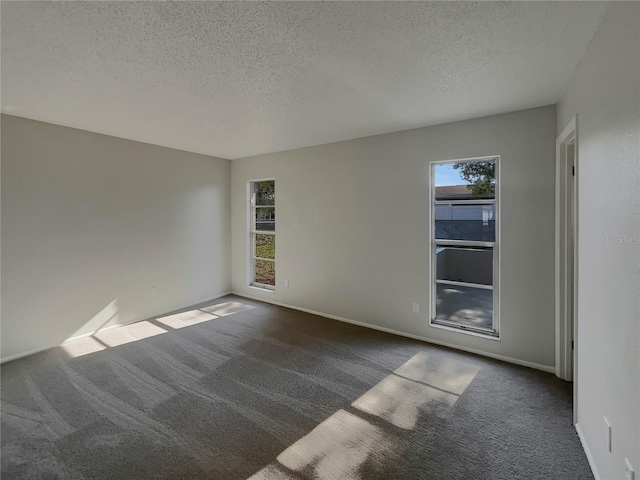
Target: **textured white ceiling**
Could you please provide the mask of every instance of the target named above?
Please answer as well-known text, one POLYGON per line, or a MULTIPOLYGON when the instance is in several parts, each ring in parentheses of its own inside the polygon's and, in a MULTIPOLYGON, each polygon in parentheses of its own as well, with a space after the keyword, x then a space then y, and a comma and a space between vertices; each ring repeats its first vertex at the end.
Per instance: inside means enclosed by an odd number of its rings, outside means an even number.
POLYGON ((2 112, 160 145, 227 158, 236 158, 534 107, 557 102, 607 7, 605 2, 277 2, 1 2, 2 87, 2 112))

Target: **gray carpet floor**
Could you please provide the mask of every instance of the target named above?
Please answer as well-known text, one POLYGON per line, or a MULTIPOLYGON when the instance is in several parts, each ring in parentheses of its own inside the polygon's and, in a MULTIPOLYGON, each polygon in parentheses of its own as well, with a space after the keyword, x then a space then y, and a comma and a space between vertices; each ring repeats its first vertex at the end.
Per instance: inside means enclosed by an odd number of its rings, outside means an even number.
POLYGON ((1 417, 2 479, 488 479, 593 479, 587 461, 571 422, 571 387, 552 375, 238 297, 227 297, 181 313, 106 331, 2 366, 1 417))

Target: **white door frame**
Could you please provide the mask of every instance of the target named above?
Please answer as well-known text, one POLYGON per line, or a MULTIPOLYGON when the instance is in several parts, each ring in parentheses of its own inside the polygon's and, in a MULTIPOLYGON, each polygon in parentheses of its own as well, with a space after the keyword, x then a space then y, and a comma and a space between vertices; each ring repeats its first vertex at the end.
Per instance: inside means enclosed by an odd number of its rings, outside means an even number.
POLYGON ((578 331, 578 301, 577 275, 578 265, 578 165, 577 118, 575 115, 556 140, 556 192, 555 213, 556 217, 555 248, 555 318, 556 322, 555 357, 556 374, 559 378, 574 382, 574 424, 577 413, 577 381, 578 331))

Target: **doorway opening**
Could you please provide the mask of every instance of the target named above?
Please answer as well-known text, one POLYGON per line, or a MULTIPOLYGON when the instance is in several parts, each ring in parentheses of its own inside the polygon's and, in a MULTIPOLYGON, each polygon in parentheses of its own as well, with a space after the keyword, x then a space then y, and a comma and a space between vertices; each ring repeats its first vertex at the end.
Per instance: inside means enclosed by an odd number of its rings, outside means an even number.
POLYGON ((556 258, 555 266, 556 282, 556 374, 561 379, 573 382, 574 425, 577 421, 577 404, 578 312, 578 274, 578 172, 577 117, 573 118, 558 137, 556 141, 556 258))

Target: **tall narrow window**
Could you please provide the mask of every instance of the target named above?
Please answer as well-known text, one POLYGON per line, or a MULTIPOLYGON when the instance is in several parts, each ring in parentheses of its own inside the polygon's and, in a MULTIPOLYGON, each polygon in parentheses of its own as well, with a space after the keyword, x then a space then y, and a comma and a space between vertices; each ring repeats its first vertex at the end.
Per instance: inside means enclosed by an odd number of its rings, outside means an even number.
POLYGON ((250 182, 250 243, 251 247, 250 284, 258 287, 275 290, 275 269, 276 265, 275 256, 275 180, 263 180, 250 182))
POLYGON ((498 156, 468 160, 437 162, 432 163, 432 252, 432 302, 431 323, 494 336, 498 336, 498 323, 496 308, 498 297, 497 286, 498 266, 497 222, 498 218, 497 201, 497 182, 498 156))

